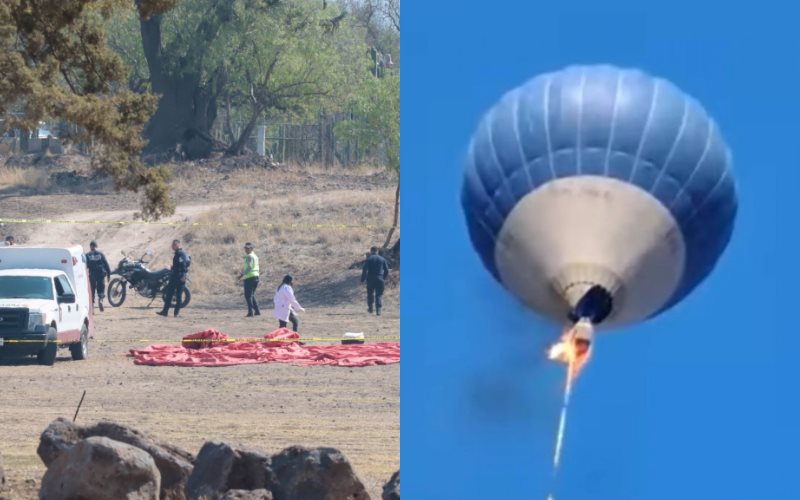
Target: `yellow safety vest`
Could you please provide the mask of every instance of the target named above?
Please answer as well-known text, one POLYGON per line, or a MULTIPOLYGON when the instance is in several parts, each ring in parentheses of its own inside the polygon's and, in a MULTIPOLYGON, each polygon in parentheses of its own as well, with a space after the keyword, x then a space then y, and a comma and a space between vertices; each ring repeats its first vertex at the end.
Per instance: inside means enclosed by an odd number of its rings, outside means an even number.
POLYGON ((245 263, 243 272, 244 272, 243 278, 246 279, 255 277, 259 277, 259 262, 258 258, 254 252, 249 253, 251 254, 245 256, 245 263), (252 258, 252 269, 250 266, 249 258, 252 258))

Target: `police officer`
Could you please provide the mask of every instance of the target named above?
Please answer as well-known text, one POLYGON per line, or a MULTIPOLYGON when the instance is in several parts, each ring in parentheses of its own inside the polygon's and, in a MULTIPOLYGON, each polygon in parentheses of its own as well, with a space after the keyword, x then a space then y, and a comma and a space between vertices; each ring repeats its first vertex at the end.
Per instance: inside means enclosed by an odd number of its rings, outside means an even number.
POLYGON ((362 271, 361 283, 367 282, 367 292, 368 312, 373 313, 373 302, 375 306, 375 311, 377 315, 381 315, 382 301, 385 280, 388 276, 389 272, 388 262, 380 255, 379 256, 377 247, 372 247, 370 251, 370 255, 365 262, 362 271))
POLYGON ((108 263, 103 253, 97 250, 98 244, 94 240, 90 242, 90 252, 86 254, 86 258, 89 274, 90 284, 92 292, 92 302, 94 303, 96 293, 97 295, 100 312, 104 311, 103 300, 105 297, 105 281, 110 278, 111 271, 108 263))
POLYGON ((168 312, 174 298, 176 299, 176 303, 174 307, 174 317, 178 317, 183 297, 183 291, 191 260, 187 253, 182 248, 180 240, 174 239, 171 247, 174 252, 173 262, 171 268, 169 281, 164 293, 164 306, 162 311, 156 313, 162 316, 168 316, 168 312))
POLYGON ((244 247, 245 252, 244 267, 237 279, 244 279, 244 294, 248 309, 247 317, 259 316, 260 312, 255 295, 259 282, 259 261, 257 256, 253 251, 253 245, 248 241, 244 247))

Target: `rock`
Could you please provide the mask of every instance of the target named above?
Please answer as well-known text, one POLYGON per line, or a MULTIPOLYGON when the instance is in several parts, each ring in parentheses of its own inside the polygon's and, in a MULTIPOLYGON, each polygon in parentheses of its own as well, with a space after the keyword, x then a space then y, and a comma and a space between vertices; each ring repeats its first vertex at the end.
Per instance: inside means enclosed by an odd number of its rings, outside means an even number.
POLYGON ((6 478, 5 478, 3 465, 2 456, 0 456, 0 487, 4 486, 6 481, 6 478))
POLYGON ((400 470, 397 470, 391 477, 388 482, 384 485, 383 489, 382 500, 400 500, 400 470))
POLYGON ((197 499, 207 497, 216 497, 230 490, 253 490, 264 489, 271 490, 275 484, 275 478, 270 467, 270 460, 269 456, 257 450, 240 446, 233 446, 225 443, 212 441, 204 444, 196 459, 194 468, 187 484, 187 495, 189 499, 197 499))
POLYGON ((151 437, 135 429, 107 421, 102 421, 96 425, 84 429, 84 434, 88 436, 101 436, 134 446, 148 453, 153 458, 161 476, 161 487, 160 496, 162 500, 184 500, 187 481, 192 472, 194 459, 193 455, 179 448, 151 437))
POLYGON ((258 489, 256 490, 230 490, 223 495, 220 500, 274 500, 271 492, 265 489, 258 489))
POLYGON ((356 476, 349 462, 338 450, 331 448, 319 448, 311 449, 295 446, 286 449, 272 457, 272 469, 277 478, 277 485, 271 489, 275 500, 287 500, 301 498, 305 500, 370 500, 362 482, 356 476))
POLYGON ((160 500, 160 474, 153 458, 146 452, 136 447, 103 437, 89 437, 70 447, 68 451, 60 454, 49 466, 42 480, 39 498, 50 500, 89 498, 96 500, 160 500))
POLYGON ((103 421, 93 426, 87 427, 78 426, 63 418, 59 418, 53 421, 42 434, 37 452, 44 463, 48 466, 82 439, 93 437, 104 437, 139 448, 151 455, 161 475, 161 486, 160 499, 165 500, 184 500, 186 496, 186 484, 192 471, 194 459, 193 455, 181 449, 153 438, 135 429, 109 421, 103 421))
POLYGON ((62 454, 67 451, 76 443, 81 439, 79 428, 68 420, 60 417, 49 424, 49 426, 41 433, 39 445, 37 449, 37 453, 47 468, 62 454))

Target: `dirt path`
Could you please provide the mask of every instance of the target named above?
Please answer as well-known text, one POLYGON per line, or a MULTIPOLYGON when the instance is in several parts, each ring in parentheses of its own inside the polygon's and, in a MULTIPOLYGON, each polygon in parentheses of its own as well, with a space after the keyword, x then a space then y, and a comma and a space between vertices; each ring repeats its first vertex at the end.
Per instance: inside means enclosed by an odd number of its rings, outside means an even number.
MULTIPOLYGON (((13 217, 29 218, 38 220, 47 219, 58 221, 85 221, 89 224, 68 224, 62 223, 34 224, 26 226, 27 244, 33 245, 72 244, 76 241, 76 233, 86 239, 93 239, 99 227, 103 234, 102 248, 113 263, 121 250, 130 250, 133 241, 138 245, 160 245, 160 248, 167 248, 174 235, 174 226, 166 224, 149 224, 137 223, 134 219, 135 210, 106 210, 104 211, 83 211, 52 215, 21 215, 13 217), (102 222, 118 221, 131 222, 126 225, 95 225, 95 221, 102 222)), ((201 215, 241 205, 242 201, 229 200, 212 203, 180 205, 173 216, 164 218, 161 222, 168 223, 188 222, 201 215)), ((352 202, 366 202, 381 198, 382 192, 356 192, 335 190, 303 195, 303 202, 324 205, 327 201, 340 200, 345 197, 352 202)), ((294 197, 278 196, 256 201, 258 206, 269 206, 291 204, 294 197)), ((276 224, 296 222, 295 221, 270 221, 276 224)), ((356 225, 359 221, 345 221, 356 225)))

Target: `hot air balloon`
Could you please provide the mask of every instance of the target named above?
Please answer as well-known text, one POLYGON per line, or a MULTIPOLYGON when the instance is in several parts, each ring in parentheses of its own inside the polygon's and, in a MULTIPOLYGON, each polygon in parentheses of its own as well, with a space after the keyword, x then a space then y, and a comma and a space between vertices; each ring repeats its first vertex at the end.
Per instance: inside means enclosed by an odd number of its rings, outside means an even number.
POLYGON ((667 81, 636 70, 600 65, 574 66, 538 76, 506 94, 481 120, 469 146, 461 199, 470 238, 485 267, 499 283, 535 312, 560 322, 588 321, 602 329, 634 324, 660 314, 681 301, 710 274, 731 238, 737 211, 736 186, 731 168, 731 155, 717 125, 698 102, 667 81))

